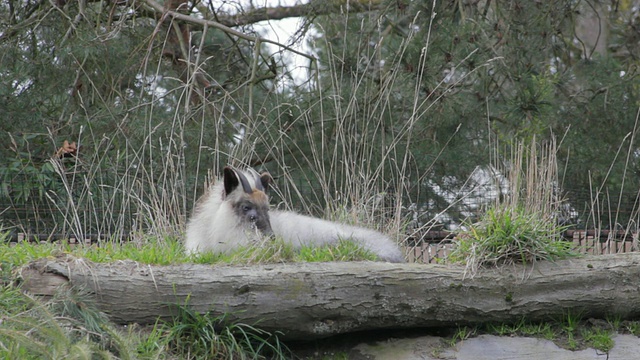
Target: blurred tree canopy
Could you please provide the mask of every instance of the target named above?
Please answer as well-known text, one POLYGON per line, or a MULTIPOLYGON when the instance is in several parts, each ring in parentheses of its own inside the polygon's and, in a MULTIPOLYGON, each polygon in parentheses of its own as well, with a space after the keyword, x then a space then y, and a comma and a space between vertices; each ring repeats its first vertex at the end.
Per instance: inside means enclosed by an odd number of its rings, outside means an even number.
POLYGON ((1 127, 0 196, 5 227, 25 218, 24 212, 45 211, 43 216, 20 226, 41 229, 53 224, 73 233, 181 229, 209 169, 215 173, 228 163, 271 171, 279 185, 277 200, 315 213, 347 206, 363 213, 393 218, 401 228, 408 218, 423 224, 434 218, 446 224, 474 214, 479 203, 469 196, 488 179, 477 171, 491 169, 519 141, 533 139, 543 142, 558 139, 560 178, 558 194, 570 203, 569 217, 585 226, 624 226, 634 218, 640 178, 640 156, 636 139, 640 92, 640 1, 511 1, 491 0, 401 1, 312 1, 268 8, 245 1, 204 2, 137 0, 78 1, 10 0, 0 3, 0 91, 1 127), (299 19, 291 37, 266 32, 273 23, 292 17, 299 19), (77 151, 67 156, 54 155, 66 140, 78 143, 77 151), (606 215, 595 217, 591 207, 606 215), (292 63, 294 55, 305 64, 292 63))

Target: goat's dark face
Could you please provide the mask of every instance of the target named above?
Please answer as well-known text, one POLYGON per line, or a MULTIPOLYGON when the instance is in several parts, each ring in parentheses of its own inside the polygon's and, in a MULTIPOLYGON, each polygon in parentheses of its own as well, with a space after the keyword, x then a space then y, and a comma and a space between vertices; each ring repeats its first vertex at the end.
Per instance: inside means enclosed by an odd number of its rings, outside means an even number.
POLYGON ((246 175, 229 167, 224 167, 224 184, 226 199, 230 202, 234 212, 241 225, 246 228, 260 231, 263 235, 270 236, 272 232, 269 216, 269 206, 268 197, 265 192, 271 180, 270 174, 263 174, 259 177, 250 175, 246 175))
POLYGON ((259 201, 255 201, 252 196, 246 197, 244 195, 242 200, 233 204, 234 211, 240 220, 242 224, 258 230, 265 235, 271 235, 272 233, 268 210, 269 211, 268 202, 259 201))

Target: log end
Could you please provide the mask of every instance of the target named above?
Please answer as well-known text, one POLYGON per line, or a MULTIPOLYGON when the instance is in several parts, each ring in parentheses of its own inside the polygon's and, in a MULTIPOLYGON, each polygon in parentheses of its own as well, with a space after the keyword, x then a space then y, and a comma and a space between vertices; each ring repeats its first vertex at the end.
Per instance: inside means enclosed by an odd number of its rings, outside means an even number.
POLYGON ((60 286, 64 286, 69 284, 69 280, 67 276, 51 269, 46 265, 51 260, 41 259, 31 263, 20 269, 17 279, 22 286, 23 291, 27 292, 33 295, 46 297, 48 298, 52 297, 60 286))

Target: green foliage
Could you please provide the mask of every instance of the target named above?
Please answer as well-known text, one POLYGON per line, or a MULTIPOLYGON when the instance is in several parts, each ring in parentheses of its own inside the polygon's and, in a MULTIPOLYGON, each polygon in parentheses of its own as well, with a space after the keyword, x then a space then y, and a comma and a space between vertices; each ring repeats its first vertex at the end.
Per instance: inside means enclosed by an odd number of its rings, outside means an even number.
POLYGON ((608 353, 612 349, 615 344, 613 340, 611 331, 603 329, 597 328, 588 330, 584 330, 582 335, 585 341, 589 346, 598 350, 604 353, 608 353))
POLYGON ((168 340, 165 333, 163 324, 156 322, 150 331, 139 331, 135 326, 131 326, 127 337, 134 339, 134 343, 136 344, 136 351, 140 359, 154 359, 165 358, 159 354, 164 354, 166 349, 168 340))
POLYGON ((185 255, 182 243, 177 239, 168 238, 161 241, 149 237, 145 242, 130 242, 120 243, 108 241, 101 242, 99 246, 93 245, 89 246, 82 244, 70 244, 66 242, 45 242, 41 243, 21 242, 16 244, 0 243, 0 256, 8 268, 15 268, 37 259, 68 254, 96 262, 110 262, 120 260, 132 260, 147 264, 163 265, 187 262, 190 258, 185 255))
POLYGON ((630 321, 632 322, 627 322, 624 327, 624 330, 636 336, 640 336, 640 322, 636 321, 630 321))
POLYGON ((19 313, 23 312, 27 310, 31 307, 32 303, 31 299, 23 295, 20 289, 8 283, 0 285, 0 316, 4 317, 14 313, 19 313))
POLYGON ((523 335, 530 336, 540 336, 545 339, 549 340, 553 340, 555 336, 555 331, 551 323, 538 323, 536 324, 525 324, 520 330, 523 335))
POLYGON ((527 324, 524 318, 519 321, 513 324, 488 324, 487 329, 490 333, 494 333, 500 336, 512 335, 510 336, 516 335, 525 328, 527 324))
MULTIPOLYGON (((13 359, 59 359, 63 358, 84 359, 110 359, 116 357, 123 359, 135 359, 135 355, 126 339, 106 321, 106 317, 95 310, 89 299, 76 294, 74 299, 66 297, 71 293, 61 294, 50 302, 44 304, 37 300, 29 298, 20 292, 11 290, 2 296, 11 299, 9 303, 20 303, 24 305, 20 308, 3 308, 3 320, 0 326, 0 358, 13 359)), ((8 304, 3 302, 3 307, 8 304)))
POLYGON ((454 346, 460 341, 463 341, 467 339, 476 335, 478 329, 466 326, 459 326, 452 337, 449 342, 449 345, 453 347, 454 346))
POLYGON ((562 327, 565 332, 569 334, 572 334, 576 332, 583 317, 581 312, 575 312, 567 311, 561 320, 562 327))
POLYGON ((539 260, 553 261, 574 255, 572 242, 563 240, 563 232, 568 228, 558 224, 558 216, 561 212, 562 202, 558 197, 556 190, 557 178, 556 149, 555 142, 541 146, 534 137, 526 142, 520 142, 512 153, 508 164, 494 167, 506 175, 505 186, 501 187, 501 194, 496 199, 494 205, 481 215, 479 221, 465 223, 458 232, 453 251, 449 255, 448 259, 453 262, 465 263, 467 270, 473 277, 481 266, 493 266, 515 264, 531 264, 539 260))
POLYGON ((294 260, 294 248, 280 239, 270 240, 272 239, 264 239, 263 243, 255 244, 235 249, 228 254, 216 254, 212 255, 207 253, 195 255, 194 262, 201 263, 209 259, 219 263, 242 264, 255 264, 268 263, 289 262, 294 260))
POLYGON ((183 253, 184 251, 181 239, 169 237, 162 239, 151 237, 141 241, 133 241, 120 243, 112 241, 104 241, 94 246, 80 246, 75 248, 70 252, 76 256, 86 258, 95 262, 111 262, 119 260, 132 260, 147 264, 165 265, 184 262, 187 258, 183 253))
POLYGON ((475 273, 480 266, 511 264, 515 263, 530 264, 538 260, 547 260, 551 261, 568 257, 574 255, 572 251, 572 243, 563 240, 562 233, 565 229, 549 219, 542 217, 539 213, 528 212, 522 208, 496 207, 488 210, 478 223, 467 225, 468 229, 459 233, 453 250, 449 257, 449 261, 466 263, 469 268, 475 273))
POLYGON ((612 336, 615 332, 623 330, 618 323, 618 327, 605 328, 598 326, 590 326, 582 321, 581 313, 576 313, 567 312, 564 317, 556 322, 530 323, 523 319, 513 324, 488 324, 483 330, 491 334, 502 336, 526 336, 541 337, 545 339, 553 341, 560 346, 572 350, 577 350, 586 347, 590 347, 607 354, 613 348, 614 344, 612 336))
POLYGON ((166 334, 168 347, 170 351, 180 356, 191 359, 207 358, 212 359, 258 359, 262 358, 283 359, 287 358, 288 349, 278 339, 277 334, 272 334, 249 325, 230 321, 226 315, 216 316, 209 312, 202 314, 193 310, 186 304, 177 308, 178 313, 170 323, 166 324, 166 334))
POLYGON ((51 256, 58 250, 57 245, 49 243, 37 244, 28 242, 24 242, 13 245, 7 242, 2 242, 0 245, 0 258, 2 259, 3 271, 7 274, 9 274, 11 270, 27 263, 30 261, 51 256))
POLYGON ((562 329, 567 338, 567 345, 568 349, 572 350, 576 350, 579 345, 578 341, 576 337, 582 317, 581 313, 571 313, 571 311, 568 311, 563 318, 561 323, 562 329))
POLYGON ((548 340, 555 340, 557 336, 555 326, 556 325, 548 322, 540 323, 531 323, 522 318, 518 322, 511 324, 490 324, 486 325, 485 330, 489 333, 501 336, 526 336, 541 337, 548 340))
POLYGON ((10 198, 17 203, 21 204, 26 203, 33 198, 42 201, 47 190, 54 188, 57 184, 57 177, 51 163, 32 158, 29 148, 33 146, 43 146, 38 142, 46 141, 46 138, 33 134, 28 135, 23 135, 17 138, 11 137, 10 157, 4 159, 6 165, 0 168, 0 199, 6 199, 10 198))

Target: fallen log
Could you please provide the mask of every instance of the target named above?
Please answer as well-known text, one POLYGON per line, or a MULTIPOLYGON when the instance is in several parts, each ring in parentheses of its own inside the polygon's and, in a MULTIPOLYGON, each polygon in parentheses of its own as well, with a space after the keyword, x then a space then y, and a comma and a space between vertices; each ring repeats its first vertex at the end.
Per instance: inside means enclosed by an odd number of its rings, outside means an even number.
POLYGON ((267 331, 281 331, 287 339, 314 339, 342 333, 376 329, 453 326, 495 322, 515 322, 524 318, 533 321, 559 319, 569 311, 588 317, 634 317, 640 314, 640 253, 591 256, 555 262, 538 262, 533 266, 519 266, 482 270, 473 277, 464 277, 464 268, 430 264, 395 264, 375 262, 313 263, 276 264, 248 266, 220 266, 188 264, 168 266, 145 265, 130 261, 95 263, 75 258, 40 259, 22 269, 23 288, 34 295, 52 295, 49 281, 59 284, 61 279, 92 294, 99 307, 116 323, 152 324, 159 318, 170 319, 175 310, 175 304, 184 305, 187 300, 193 310, 215 314, 228 313, 228 319, 257 325, 267 331))

